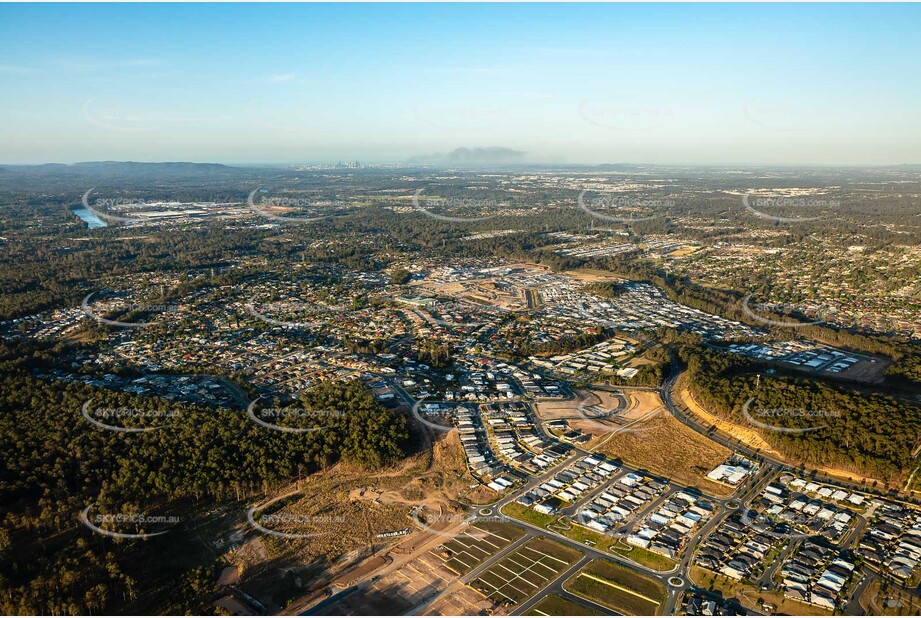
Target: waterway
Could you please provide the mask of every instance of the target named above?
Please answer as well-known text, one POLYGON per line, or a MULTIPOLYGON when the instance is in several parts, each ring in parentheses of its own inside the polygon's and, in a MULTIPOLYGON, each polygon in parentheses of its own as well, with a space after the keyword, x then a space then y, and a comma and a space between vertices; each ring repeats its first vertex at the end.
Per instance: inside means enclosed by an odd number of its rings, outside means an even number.
POLYGON ((103 227, 107 227, 107 223, 104 221, 93 212, 84 207, 83 207, 72 210, 74 214, 87 223, 89 229, 94 229, 103 227))

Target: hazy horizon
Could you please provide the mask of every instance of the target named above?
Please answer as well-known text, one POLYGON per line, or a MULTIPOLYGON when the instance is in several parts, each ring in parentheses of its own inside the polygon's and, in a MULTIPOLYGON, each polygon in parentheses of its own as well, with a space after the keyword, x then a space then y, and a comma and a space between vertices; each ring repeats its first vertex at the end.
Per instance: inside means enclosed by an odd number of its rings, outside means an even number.
POLYGON ((365 164, 506 165, 595 165, 882 166, 921 163, 921 88, 916 79, 921 9, 916 5, 428 5, 6 5, 0 5, 0 83, 6 96, 0 106, 0 160, 9 165, 115 160, 220 162, 231 165, 306 165, 358 160, 365 164), (459 162, 452 153, 465 148, 482 154, 459 162))

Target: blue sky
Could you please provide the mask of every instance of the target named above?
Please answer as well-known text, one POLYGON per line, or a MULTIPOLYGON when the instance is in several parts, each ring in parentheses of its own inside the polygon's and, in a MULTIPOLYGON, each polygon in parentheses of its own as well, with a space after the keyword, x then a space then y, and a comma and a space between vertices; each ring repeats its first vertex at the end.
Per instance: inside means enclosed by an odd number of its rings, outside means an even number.
POLYGON ((0 5, 0 163, 66 162, 109 159, 241 162, 317 162, 358 159, 365 162, 395 162, 461 147, 499 147, 519 150, 523 161, 574 163, 872 164, 921 163, 921 9, 918 5, 456 4, 302 4, 0 5))

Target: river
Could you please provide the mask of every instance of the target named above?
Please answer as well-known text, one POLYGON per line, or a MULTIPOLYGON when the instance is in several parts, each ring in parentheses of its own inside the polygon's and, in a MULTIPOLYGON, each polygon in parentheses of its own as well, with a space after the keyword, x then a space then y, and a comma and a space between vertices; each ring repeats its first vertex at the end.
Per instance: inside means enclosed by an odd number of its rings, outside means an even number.
POLYGON ((80 207, 71 211, 81 219, 87 223, 89 229, 94 229, 103 227, 107 227, 107 223, 90 210, 84 207, 80 207))

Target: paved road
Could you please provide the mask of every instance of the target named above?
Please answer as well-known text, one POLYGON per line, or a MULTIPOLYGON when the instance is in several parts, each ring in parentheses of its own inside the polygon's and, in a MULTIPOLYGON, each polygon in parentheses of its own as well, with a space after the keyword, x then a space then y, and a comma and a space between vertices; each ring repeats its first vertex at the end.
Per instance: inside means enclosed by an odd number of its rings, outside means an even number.
MULTIPOLYGON (((588 564, 594 558, 586 555, 569 568, 565 570, 546 584, 540 589, 528 600, 523 603, 515 610, 517 615, 523 615, 542 599, 549 594, 555 594, 566 593, 561 585, 580 569, 588 564)), ((583 602, 590 605, 596 605, 587 600, 577 597, 583 602)), ((600 606, 596 606, 602 608, 606 613, 610 611, 600 606)))
MULTIPOLYGON (((777 466, 792 470, 798 469, 802 465, 778 459, 766 454, 716 430, 710 432, 710 427, 703 424, 685 414, 674 402, 673 391, 676 381, 681 376, 677 365, 673 363, 670 374, 658 390, 667 409, 675 418, 693 430, 718 443, 730 449, 737 451, 750 458, 777 466)), ((814 471, 800 476, 812 478, 817 481, 836 485, 850 490, 878 496, 903 503, 902 499, 883 495, 866 486, 840 479, 840 478, 814 471)))
MULTIPOLYGON (((780 468, 791 468, 787 463, 766 455, 717 432, 710 432, 708 428, 683 413, 672 400, 672 390, 680 374, 674 364, 671 373, 660 388, 635 387, 631 390, 658 391, 666 408, 678 420, 695 431, 730 449, 762 462, 762 468, 757 475, 738 488, 730 498, 719 499, 704 495, 717 509, 713 516, 687 541, 678 564, 672 571, 665 573, 656 572, 622 556, 606 553, 592 547, 580 544, 557 532, 501 515, 500 509, 557 474, 576 458, 595 454, 573 445, 569 455, 553 467, 530 479, 528 483, 487 506, 497 518, 528 530, 525 536, 488 559, 454 584, 410 612, 414 614, 422 613, 439 599, 450 593, 455 586, 470 582, 529 539, 539 535, 549 537, 584 553, 584 557, 525 601, 515 612, 520 614, 529 610, 548 594, 556 594, 584 604, 610 615, 615 612, 562 590, 562 585, 573 573, 593 559, 599 558, 611 561, 658 580, 664 584, 668 592, 661 614, 673 614, 682 593, 696 588, 690 582, 687 573, 701 541, 717 527, 733 511, 727 508, 727 503, 735 501, 747 507, 780 468), (670 585, 669 579, 678 576, 682 581, 680 585, 670 585)), ((687 488, 671 482, 667 489, 618 532, 626 533, 670 495, 687 488)), ((562 514, 571 515, 610 484, 613 479, 604 482, 571 507, 564 510, 562 514)), ((861 609, 856 599, 873 578, 868 576, 861 581, 847 607, 848 612, 861 609)), ((849 544, 856 539, 867 523, 862 517, 856 528, 845 541, 849 544)), ((397 384, 391 381, 392 386, 410 406, 415 403, 412 397, 397 384)), ((783 560, 778 560, 768 567, 762 580, 771 579, 783 560)), ((849 486, 836 478, 813 475, 818 479, 840 485, 849 486)), ((550 437, 544 427, 546 421, 536 418, 536 425, 541 433, 550 437)), ((617 474, 637 471, 622 464, 617 474)), ((606 391, 622 391, 631 389, 620 387, 614 388, 602 387, 606 391)), ((351 593, 354 588, 339 594, 351 593)))

